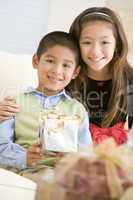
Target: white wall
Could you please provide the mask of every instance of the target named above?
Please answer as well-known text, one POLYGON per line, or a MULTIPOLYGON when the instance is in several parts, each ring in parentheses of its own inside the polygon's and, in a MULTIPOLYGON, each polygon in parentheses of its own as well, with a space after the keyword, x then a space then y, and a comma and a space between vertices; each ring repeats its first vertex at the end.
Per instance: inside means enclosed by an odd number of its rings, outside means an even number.
POLYGON ((23 54, 31 54, 36 47, 36 44, 42 36, 42 33, 44 33, 47 31, 48 17, 48 11, 49 13, 48 6, 48 0, 0 0, 0 50, 5 51, 12 53, 23 54))
POLYGON ((69 27, 74 19, 80 12, 89 7, 96 6, 103 6, 106 0, 50 0, 49 4, 50 6, 48 22, 48 31, 52 31, 57 29, 58 30, 63 30, 68 31, 69 29, 69 27))

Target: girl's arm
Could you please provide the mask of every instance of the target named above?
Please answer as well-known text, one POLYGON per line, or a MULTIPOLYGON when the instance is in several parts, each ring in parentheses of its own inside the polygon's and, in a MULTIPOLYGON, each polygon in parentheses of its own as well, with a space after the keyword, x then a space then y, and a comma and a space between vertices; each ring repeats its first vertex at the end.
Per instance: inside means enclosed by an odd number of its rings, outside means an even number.
POLYGON ((13 98, 6 96, 8 97, 3 98, 5 99, 1 101, 0 104, 0 122, 11 118, 11 117, 15 116, 18 111, 19 113, 19 109, 17 105, 17 103, 16 105, 13 101, 13 98))

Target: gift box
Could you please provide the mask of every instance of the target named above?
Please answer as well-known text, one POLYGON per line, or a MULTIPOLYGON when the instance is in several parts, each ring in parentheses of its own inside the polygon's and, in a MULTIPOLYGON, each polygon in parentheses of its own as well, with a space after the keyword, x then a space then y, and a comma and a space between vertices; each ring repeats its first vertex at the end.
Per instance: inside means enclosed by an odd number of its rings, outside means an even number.
POLYGON ((125 200, 129 200, 129 198, 133 198, 133 154, 132 150, 123 145, 119 146, 118 147, 112 139, 109 139, 96 146, 87 149, 83 152, 76 153, 68 155, 61 160, 55 171, 55 176, 53 193, 52 200, 56 199, 61 200, 78 200, 76 199, 85 200, 121 200, 119 199, 125 200))

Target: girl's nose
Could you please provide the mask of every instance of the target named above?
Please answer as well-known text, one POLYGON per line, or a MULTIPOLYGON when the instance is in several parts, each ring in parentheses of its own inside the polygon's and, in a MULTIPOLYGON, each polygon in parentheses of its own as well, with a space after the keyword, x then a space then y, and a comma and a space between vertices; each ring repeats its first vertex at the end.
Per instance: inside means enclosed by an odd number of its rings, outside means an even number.
POLYGON ((99 57, 102 53, 102 49, 100 45, 98 44, 94 44, 91 48, 89 54, 90 52, 90 55, 94 58, 95 58, 99 57))

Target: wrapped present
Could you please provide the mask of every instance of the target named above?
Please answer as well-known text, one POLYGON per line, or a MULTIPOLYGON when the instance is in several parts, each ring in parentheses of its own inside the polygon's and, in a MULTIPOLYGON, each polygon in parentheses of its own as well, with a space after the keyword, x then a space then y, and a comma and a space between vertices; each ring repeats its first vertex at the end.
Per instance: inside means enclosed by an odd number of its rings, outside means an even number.
POLYGON ((63 153, 72 152, 77 152, 78 150, 78 130, 80 126, 81 121, 82 121, 80 116, 76 115, 72 116, 63 115, 61 111, 59 110, 54 109, 54 110, 51 111, 51 110, 46 111, 40 114, 39 125, 39 135, 41 139, 42 143, 42 147, 45 153, 46 151, 49 152, 53 151, 56 152, 65 152, 63 153))
POLYGON ((129 196, 133 197, 133 151, 127 147, 123 145, 119 146, 111 139, 109 139, 94 147, 90 148, 83 153, 76 153, 70 154, 64 157, 56 168, 54 182, 53 186, 51 199, 54 200, 56 199, 61 200, 78 200, 76 199, 85 200, 121 200, 119 199, 125 200, 129 200, 129 196))

